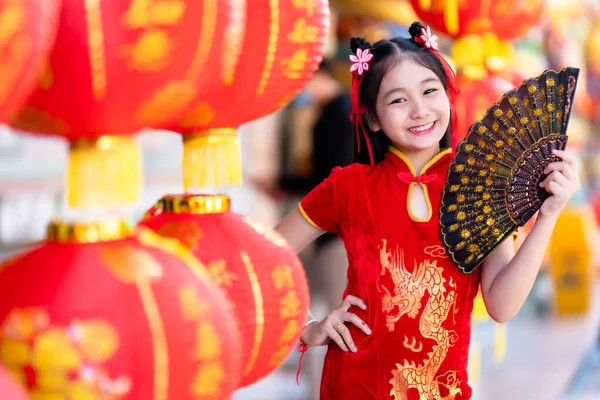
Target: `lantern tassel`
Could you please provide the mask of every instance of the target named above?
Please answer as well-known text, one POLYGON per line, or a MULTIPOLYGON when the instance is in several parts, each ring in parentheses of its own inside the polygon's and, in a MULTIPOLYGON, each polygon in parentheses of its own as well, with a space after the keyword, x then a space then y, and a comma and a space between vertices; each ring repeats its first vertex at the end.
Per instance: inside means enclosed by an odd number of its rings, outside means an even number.
POLYGON ((185 134, 184 139, 183 168, 183 181, 184 189, 187 193, 190 188, 214 188, 227 185, 241 185, 242 181, 240 144, 235 128, 219 128, 185 134))
POLYGON ((107 135, 92 139, 77 139, 70 142, 70 150, 66 180, 68 206, 76 209, 105 208, 114 208, 137 203, 142 184, 141 157, 139 148, 132 136, 107 135))

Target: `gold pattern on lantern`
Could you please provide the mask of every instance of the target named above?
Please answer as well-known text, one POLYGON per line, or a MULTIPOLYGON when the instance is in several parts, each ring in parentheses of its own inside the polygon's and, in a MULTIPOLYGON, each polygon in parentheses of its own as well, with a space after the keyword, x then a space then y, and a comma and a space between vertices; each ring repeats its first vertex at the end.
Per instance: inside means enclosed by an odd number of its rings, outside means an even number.
POLYGON ((203 300, 202 300, 197 291, 193 286, 184 286, 178 290, 178 296, 182 315, 184 320, 188 322, 198 321, 202 319, 205 314, 209 311, 209 305, 203 300))
POLYGON ((270 361, 270 366, 275 367, 281 365, 281 364, 285 359, 289 353, 290 349, 288 345, 283 345, 285 346, 280 347, 277 351, 272 354, 270 361))
POLYGON ((180 126, 186 128, 192 128, 207 125, 213 121, 215 117, 215 112, 213 108, 207 101, 202 101, 197 103, 194 107, 183 119, 180 123, 180 126))
POLYGON ((22 2, 14 2, 4 3, 0 15, 0 52, 3 58, 3 62, 0 65, 0 99, 2 101, 10 100, 10 95, 15 86, 19 84, 19 76, 30 52, 32 47, 32 41, 22 30, 26 23, 27 11, 22 2))
POLYGON ((101 0, 85 0, 86 21, 88 36, 89 61, 90 65, 91 79, 92 89, 93 95, 96 100, 102 99, 105 95, 107 82, 106 73, 106 60, 104 46, 104 32, 103 28, 101 6, 100 4, 101 0))
POLYGON ((117 330, 109 323, 101 319, 75 319, 65 326, 52 324, 46 311, 40 308, 11 309, 1 328, 3 333, 0 337, 0 360, 9 369, 16 379, 26 386, 33 399, 47 399, 68 394, 81 396, 76 398, 121 398, 130 392, 132 385, 129 377, 121 375, 117 378, 111 378, 102 363, 107 362, 113 357, 119 347, 119 338, 117 330), (28 332, 26 337, 17 333, 22 326, 35 326, 34 331, 28 332), (30 367, 30 372, 33 376, 26 377, 23 371, 25 367, 30 367))
POLYGON ((152 344, 153 364, 153 400, 168 400, 169 378, 169 357, 166 334, 164 326, 155 296, 149 281, 137 281, 137 287, 145 314, 149 324, 152 344))
POLYGON ((252 370, 258 357, 260 349, 263 339, 265 319, 264 301, 260 284, 253 265, 250 258, 246 252, 241 252, 241 258, 244 263, 251 286, 253 294, 255 307, 255 334, 254 341, 250 356, 242 376, 247 376, 252 370))
POLYGON ((221 55, 222 59, 221 64, 221 75, 223 85, 227 87, 232 85, 235 79, 236 69, 238 65, 244 40, 246 12, 246 0, 231 0, 232 4, 232 8, 230 18, 224 32, 223 41, 223 50, 221 55))
POLYGON ((275 59, 275 55, 277 51, 280 25, 280 9, 279 0, 269 0, 270 17, 269 32, 269 36, 267 48, 267 52, 263 69, 256 93, 259 96, 263 94, 271 75, 273 66, 275 59))
POLYGON ((121 16, 121 24, 131 30, 144 29, 135 42, 121 46, 120 54, 127 59, 128 69, 143 72, 154 72, 162 69, 171 63, 171 51, 174 47, 175 40, 169 36, 169 32, 159 27, 172 26, 179 24, 185 13, 186 3, 181 0, 132 0, 128 10, 121 16))
POLYGON ((159 228, 157 232, 159 235, 179 240, 184 245, 189 249, 193 251, 197 249, 199 241, 204 237, 204 234, 197 222, 192 220, 184 220, 180 221, 169 221, 165 223, 159 228))
POLYGON ((187 80, 195 80, 202 71, 209 56, 214 40, 217 22, 218 0, 203 0, 203 5, 200 36, 198 40, 197 49, 192 62, 185 78, 187 80))
POLYGON ((196 355, 199 360, 211 360, 219 358, 221 355, 221 343, 212 324, 206 322, 200 323, 196 330, 196 355))
POLYGON ((128 10, 122 15, 121 22, 123 25, 131 29, 140 28, 147 28, 156 25, 177 25, 181 20, 185 11, 185 2, 180 0, 132 0, 128 10))
POLYGON ((291 58, 283 59, 280 63, 285 67, 284 74, 287 78, 296 80, 301 78, 306 65, 309 61, 308 49, 299 49, 294 52, 291 58))
POLYGON ((70 337, 77 349, 82 355, 85 360, 94 363, 102 363, 107 361, 112 358, 119 348, 119 338, 118 333, 112 325, 101 319, 96 318, 87 320, 75 319, 68 328, 70 337))
POLYGON ((193 100, 195 95, 195 90, 190 81, 170 81, 164 86, 154 91, 150 97, 141 104, 136 116, 138 122, 144 125, 151 126, 157 125, 164 121, 164 114, 175 114, 183 112, 190 104, 193 100))
POLYGON ((298 9, 305 9, 308 16, 311 17, 314 15, 314 11, 318 5, 317 1, 313 0, 291 0, 293 6, 298 9))
POLYGON ((271 274, 272 279, 276 290, 290 289, 294 289, 294 280, 292 268, 286 264, 284 265, 276 266, 273 270, 271 274))
POLYGON ((127 66, 131 71, 146 72, 156 72, 161 70, 171 63, 171 51, 174 47, 174 41, 165 30, 159 29, 148 29, 138 37, 134 43, 123 45, 120 49, 120 56, 127 59, 127 66))
POLYGON ((208 266, 209 271, 212 277, 214 282, 220 287, 231 287, 234 281, 238 279, 238 275, 228 270, 226 262, 224 259, 218 259, 220 260, 211 261, 208 266))
POLYGON ((285 344, 289 343, 295 339, 300 330, 299 324, 297 320, 289 320, 283 330, 277 342, 278 345, 285 344))
POLYGON ((317 26, 308 24, 305 18, 300 18, 295 22, 293 30, 289 33, 287 37, 289 42, 296 44, 315 43, 318 39, 319 30, 317 26))
POLYGON ((295 290, 291 290, 286 293, 286 295, 280 299, 280 316, 282 319, 293 318, 299 316, 301 312, 300 307, 300 301, 295 290))
POLYGON ((100 250, 100 254, 105 265, 115 278, 126 283, 133 283, 143 281, 147 281, 161 278, 163 273, 162 267, 154 258, 150 253, 145 250, 127 244, 115 243, 103 246, 100 250))
POLYGON ((216 360, 211 362, 203 364, 198 370, 191 386, 191 390, 194 395, 203 398, 211 397, 216 398, 221 392, 221 385, 227 377, 221 361, 216 360))

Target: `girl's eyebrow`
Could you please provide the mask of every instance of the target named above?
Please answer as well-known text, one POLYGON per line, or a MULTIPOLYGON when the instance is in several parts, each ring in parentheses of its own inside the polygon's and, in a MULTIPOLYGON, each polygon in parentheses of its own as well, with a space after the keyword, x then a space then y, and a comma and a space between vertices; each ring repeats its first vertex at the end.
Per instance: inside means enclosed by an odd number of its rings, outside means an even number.
MULTIPOLYGON (((392 94, 399 92, 406 91, 406 89, 401 87, 397 87, 399 88, 393 88, 386 92, 384 98, 386 98, 392 94)), ((420 86, 421 85, 432 82, 439 82, 439 79, 431 77, 432 78, 427 78, 420 82, 420 86)))

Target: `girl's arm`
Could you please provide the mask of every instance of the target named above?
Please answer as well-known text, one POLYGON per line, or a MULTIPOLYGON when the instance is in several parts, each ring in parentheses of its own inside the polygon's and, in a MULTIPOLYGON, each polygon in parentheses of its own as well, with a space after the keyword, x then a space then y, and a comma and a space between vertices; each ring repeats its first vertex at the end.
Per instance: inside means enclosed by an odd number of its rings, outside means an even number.
POLYGON ((564 161, 551 163, 544 172, 549 175, 541 185, 552 195, 542 205, 537 219, 533 227, 516 254, 514 254, 514 246, 512 240, 506 240, 486 258, 482 265, 481 286, 483 297, 489 316, 498 322, 505 322, 513 318, 518 312, 524 303, 533 286, 559 214, 573 194, 581 187, 576 171, 576 159, 572 154, 562 151, 557 151, 553 153, 564 161))
POLYGON ((296 208, 286 216, 275 228, 298 253, 320 236, 326 232, 313 226, 305 219, 297 208, 296 208))
MULTIPOLYGON (((365 334, 370 335, 372 330, 356 315, 348 311, 352 305, 363 309, 367 308, 362 300, 349 294, 337 308, 333 310, 322 320, 305 327, 301 337, 302 342, 309 346, 321 346, 326 345, 332 340, 344 351, 357 352, 356 346, 345 323, 350 323, 360 328, 365 334)), ((275 228, 298 253, 314 240, 326 232, 310 224, 296 208, 281 221, 275 228)), ((311 320, 313 318, 309 311, 311 320)))

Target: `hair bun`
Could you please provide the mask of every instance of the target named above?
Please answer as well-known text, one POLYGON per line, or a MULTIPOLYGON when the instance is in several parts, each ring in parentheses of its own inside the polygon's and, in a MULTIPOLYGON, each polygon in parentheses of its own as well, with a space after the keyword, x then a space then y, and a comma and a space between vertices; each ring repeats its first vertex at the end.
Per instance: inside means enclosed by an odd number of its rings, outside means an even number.
POLYGON ((421 35, 421 30, 425 28, 425 27, 421 22, 417 21, 416 21, 411 24, 411 25, 409 29, 409 33, 411 36, 413 40, 421 35))
POLYGON ((368 49, 372 49, 372 46, 370 42, 365 39, 361 37, 353 37, 355 38, 351 38, 350 43, 351 49, 353 53, 356 53, 357 49, 359 49, 359 48, 363 50, 368 49))

